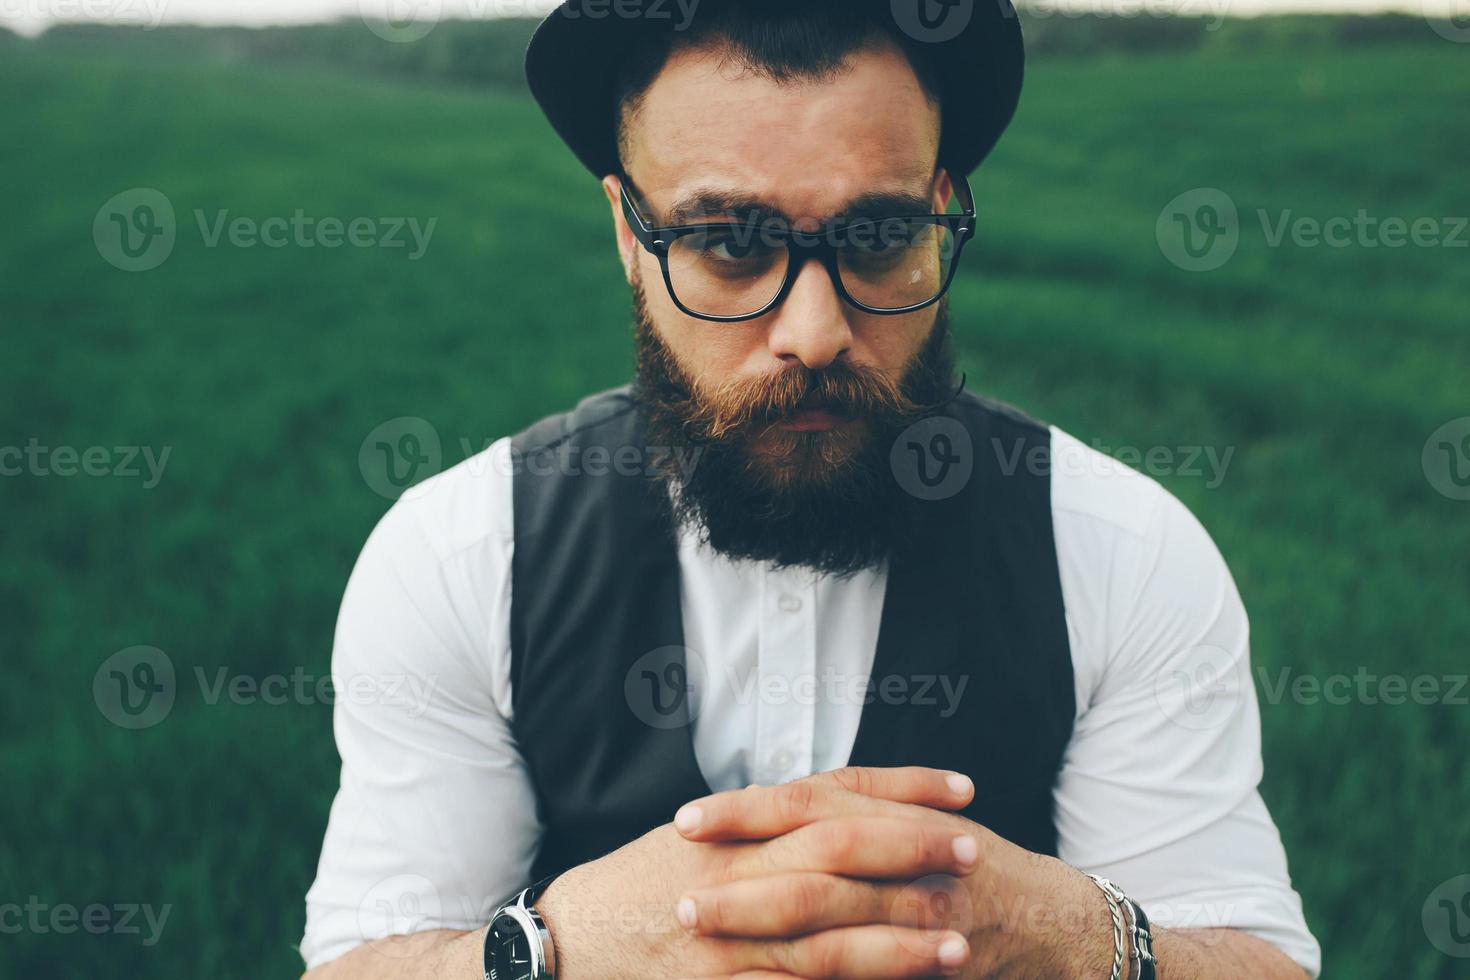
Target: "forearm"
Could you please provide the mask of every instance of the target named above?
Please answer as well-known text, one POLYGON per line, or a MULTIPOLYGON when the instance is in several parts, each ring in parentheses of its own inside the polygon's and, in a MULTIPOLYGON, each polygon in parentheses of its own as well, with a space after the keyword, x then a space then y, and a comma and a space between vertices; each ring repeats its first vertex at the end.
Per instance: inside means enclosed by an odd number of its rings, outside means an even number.
MULTIPOLYGON (((1027 910, 1023 916, 1013 911, 1007 933, 1017 943, 1018 955, 1011 961, 989 965, 981 958, 974 975, 983 978, 998 976, 1013 980, 1052 980, 1057 977, 1104 980, 1110 975, 1114 954, 1112 922, 1103 893, 1083 875, 1053 859, 1034 860, 1028 886, 1047 896, 1030 907, 1024 898, 1014 901, 1014 910, 1027 910)), ((1248 933, 1234 929, 1169 929, 1156 926, 1151 928, 1158 980, 1305 980, 1305 970, 1276 947, 1248 933)), ((1132 947, 1125 918, 1123 978, 1129 977, 1132 947)), ((982 949, 987 940, 977 936, 976 947, 982 949)))
POLYGON ((1275 947, 1252 935, 1233 929, 1172 930, 1159 928, 1154 930, 1154 947, 1158 962, 1158 980, 1232 980, 1243 976, 1262 980, 1304 980, 1306 973, 1300 966, 1275 947))
POLYGON ((428 931, 408 936, 392 936, 355 948, 337 959, 307 972, 302 980, 483 980, 483 953, 485 930, 472 932, 445 930, 428 931))

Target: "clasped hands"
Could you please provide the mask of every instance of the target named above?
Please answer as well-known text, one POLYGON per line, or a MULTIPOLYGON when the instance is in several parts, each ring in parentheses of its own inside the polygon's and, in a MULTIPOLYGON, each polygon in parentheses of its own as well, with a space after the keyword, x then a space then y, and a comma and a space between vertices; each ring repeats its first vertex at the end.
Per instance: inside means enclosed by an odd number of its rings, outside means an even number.
POLYGON ((777 786, 720 793, 686 804, 668 824, 595 861, 573 869, 555 881, 537 903, 557 944, 558 980, 644 980, 648 978, 842 978, 1106 976, 1112 952, 1105 901, 1082 875, 1060 862, 1020 849, 957 813, 972 801, 975 788, 966 776, 917 767, 885 769, 848 768, 777 786))

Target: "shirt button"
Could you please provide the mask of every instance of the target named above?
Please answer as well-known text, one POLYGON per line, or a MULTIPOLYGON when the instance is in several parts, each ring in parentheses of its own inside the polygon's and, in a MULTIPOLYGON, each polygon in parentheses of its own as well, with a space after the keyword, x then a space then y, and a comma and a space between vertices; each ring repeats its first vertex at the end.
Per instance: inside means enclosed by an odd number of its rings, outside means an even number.
POLYGON ((801 599, 794 595, 788 593, 781 595, 778 601, 778 605, 781 610, 788 613, 794 613, 800 611, 803 604, 801 599))

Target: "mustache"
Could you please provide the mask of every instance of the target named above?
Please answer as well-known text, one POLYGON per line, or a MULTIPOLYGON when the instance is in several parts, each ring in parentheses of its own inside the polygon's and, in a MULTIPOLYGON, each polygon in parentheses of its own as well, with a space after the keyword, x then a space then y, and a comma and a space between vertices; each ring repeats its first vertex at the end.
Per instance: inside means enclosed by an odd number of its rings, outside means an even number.
POLYGON ((796 365, 759 378, 728 379, 695 395, 690 403, 689 421, 709 438, 720 439, 743 431, 763 429, 812 410, 823 410, 847 419, 908 417, 923 412, 923 407, 907 396, 897 381, 872 367, 837 364, 817 371, 796 365))
POLYGON ((756 378, 727 378, 707 384, 687 373, 655 331, 640 280, 633 282, 636 336, 639 356, 638 386, 641 396, 667 418, 677 418, 686 437, 706 442, 755 437, 771 427, 809 410, 823 410, 847 420, 877 422, 881 427, 902 426, 942 410, 962 393, 967 382, 963 375, 956 387, 948 348, 947 303, 921 351, 897 378, 869 365, 839 360, 822 369, 811 369, 796 363, 756 378))

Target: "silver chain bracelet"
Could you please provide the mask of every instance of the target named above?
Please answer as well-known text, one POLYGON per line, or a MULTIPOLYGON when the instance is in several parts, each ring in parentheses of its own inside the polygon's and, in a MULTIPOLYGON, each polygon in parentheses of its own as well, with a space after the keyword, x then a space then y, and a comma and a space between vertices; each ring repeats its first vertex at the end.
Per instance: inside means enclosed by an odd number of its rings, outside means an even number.
POLYGON ((1123 967, 1126 959, 1125 932, 1123 918, 1121 893, 1110 880, 1092 874, 1085 875, 1101 890, 1107 901, 1112 919, 1114 939, 1114 960, 1110 980, 1123 980, 1123 967))

